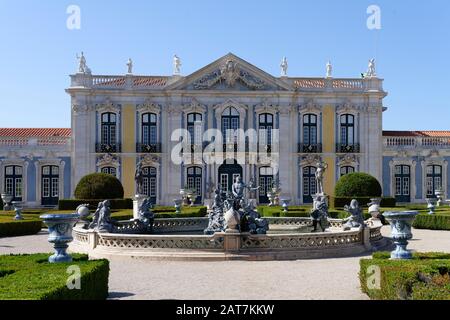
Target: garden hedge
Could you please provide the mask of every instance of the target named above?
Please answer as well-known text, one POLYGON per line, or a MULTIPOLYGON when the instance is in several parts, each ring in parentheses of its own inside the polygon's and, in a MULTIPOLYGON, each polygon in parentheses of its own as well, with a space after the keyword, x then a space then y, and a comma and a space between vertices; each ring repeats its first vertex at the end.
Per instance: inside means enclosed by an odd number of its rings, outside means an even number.
MULTIPOLYGON (((59 210, 75 210, 79 205, 84 204, 89 204, 91 209, 96 209, 99 202, 103 201, 105 200, 98 199, 94 200, 94 199, 89 200, 83 199, 85 200, 79 199, 67 199, 63 200, 59 200, 58 206, 59 210)), ((127 198, 125 199, 111 199, 109 200, 111 204, 111 209, 116 210, 129 209, 133 209, 133 203, 132 199, 127 198)))
POLYGON ((419 229, 444 230, 450 230, 450 215, 442 215, 436 214, 432 215, 426 214, 421 214, 417 216, 416 217, 413 223, 413 227, 419 229))
POLYGON ((335 197, 380 197, 382 194, 382 189, 380 184, 376 178, 366 173, 359 172, 355 172, 342 176, 338 181, 335 186, 335 197))
POLYGON ((123 198, 124 194, 124 190, 122 185, 120 181, 115 177, 109 174, 101 173, 94 173, 85 176, 80 180, 75 189, 74 195, 76 199, 119 199, 123 198))
POLYGON ((0 300, 105 300, 108 295, 109 260, 88 260, 88 255, 73 255, 73 262, 69 263, 50 264, 47 260, 50 254, 35 254, 31 255, 8 255, 0 256, 0 300), (67 271, 68 266, 79 266, 81 273, 81 282, 80 289, 69 290, 66 284, 70 275, 67 271))
POLYGON ((0 216, 0 237, 11 237, 27 235, 32 235, 36 234, 41 230, 42 226, 42 222, 38 219, 34 219, 26 218, 23 220, 13 220, 13 216, 0 216))
MULTIPOLYGON (((344 205, 350 205, 351 201, 354 199, 358 201, 359 205, 363 208, 367 208, 367 204, 371 202, 370 198, 374 198, 372 197, 358 197, 354 196, 356 197, 331 197, 330 200, 330 207, 335 208, 342 208, 346 206, 344 205)), ((392 208, 396 206, 396 199, 393 197, 382 197, 381 206, 381 208, 392 208)))
POLYGON ((359 275, 362 291, 368 295, 371 299, 382 300, 450 300, 450 254, 440 253, 415 253, 412 260, 390 260, 390 253, 386 252, 380 252, 374 254, 372 259, 360 259, 360 271, 359 275), (371 280, 374 276, 373 271, 373 266, 378 267, 380 272, 379 288, 370 288, 373 283, 371 280))

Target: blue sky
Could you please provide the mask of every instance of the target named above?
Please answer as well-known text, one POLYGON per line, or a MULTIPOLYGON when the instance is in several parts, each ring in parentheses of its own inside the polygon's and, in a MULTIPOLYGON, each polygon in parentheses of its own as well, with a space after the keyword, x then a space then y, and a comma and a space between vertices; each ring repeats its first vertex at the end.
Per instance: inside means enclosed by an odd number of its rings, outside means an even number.
POLYGON ((83 1, 42 1, 0 0, 0 67, 0 127, 70 127, 70 100, 64 89, 70 84, 68 75, 77 71, 76 53, 84 50, 89 66, 95 74, 121 74, 126 72, 125 63, 130 56, 134 62, 134 73, 141 74, 170 75, 172 70, 171 62, 174 52, 180 56, 183 62, 182 73, 187 75, 227 53, 232 52, 275 76, 279 76, 279 62, 284 55, 289 58, 289 76, 323 76, 326 60, 332 60, 335 77, 357 77, 366 70, 368 58, 376 57, 378 74, 385 79, 385 89, 390 93, 385 101, 388 111, 384 113, 384 130, 450 130, 450 4, 449 0, 407 1, 354 0, 274 1, 229 0, 225 1, 198 0, 194 1, 83 1), (369 31, 366 26, 366 8, 372 4, 380 5, 382 16, 382 31, 369 31), (81 30, 66 29, 67 8, 71 3, 81 7, 81 30))

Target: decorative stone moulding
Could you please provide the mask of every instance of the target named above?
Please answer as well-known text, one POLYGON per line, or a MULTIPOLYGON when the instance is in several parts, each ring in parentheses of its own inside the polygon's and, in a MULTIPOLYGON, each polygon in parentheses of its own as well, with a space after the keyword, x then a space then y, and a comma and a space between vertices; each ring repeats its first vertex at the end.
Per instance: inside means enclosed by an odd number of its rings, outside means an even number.
POLYGON ((412 234, 411 229, 412 223, 416 216, 420 213, 417 211, 405 211, 401 212, 385 212, 383 215, 390 224, 392 237, 396 246, 395 250, 391 252, 391 259, 412 259, 412 253, 408 250, 406 248, 408 244, 408 240, 412 239, 412 234))
POLYGON ((52 263, 72 262, 72 258, 66 251, 68 247, 68 243, 72 242, 73 239, 72 234, 72 230, 74 226, 79 220, 80 216, 79 214, 48 214, 40 216, 40 217, 47 226, 49 230, 49 234, 48 241, 54 244, 55 254, 49 257, 48 261, 52 263))

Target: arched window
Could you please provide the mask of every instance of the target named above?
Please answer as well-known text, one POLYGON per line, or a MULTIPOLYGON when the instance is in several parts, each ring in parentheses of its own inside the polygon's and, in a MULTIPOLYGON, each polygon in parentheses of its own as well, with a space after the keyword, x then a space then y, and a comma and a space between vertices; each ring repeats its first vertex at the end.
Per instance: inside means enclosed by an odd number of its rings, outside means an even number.
POLYGON ((23 184, 23 170, 22 166, 16 166, 5 166, 4 187, 4 193, 8 194, 13 196, 13 201, 22 201, 23 194, 22 193, 23 187, 22 182, 23 184))
POLYGON ((436 165, 429 165, 426 169, 426 189, 427 197, 431 198, 436 196, 435 194, 436 190, 440 190, 442 187, 442 166, 436 165))
POLYGON ((274 127, 274 118, 272 114, 268 113, 264 113, 259 115, 259 144, 262 145, 266 145, 271 146, 272 144, 272 130, 274 127))
POLYGON ((187 168, 187 188, 191 190, 194 190, 197 197, 195 203, 196 204, 200 204, 202 201, 202 168, 200 167, 191 167, 187 168))
POLYGON ((200 144, 202 141, 202 135, 203 131, 202 126, 202 114, 198 113, 189 113, 187 116, 187 129, 190 135, 191 140, 191 144, 200 144))
POLYGON ((355 168, 352 166, 342 166, 340 169, 340 175, 341 177, 350 173, 351 173, 355 172, 355 168))
POLYGON ((228 143, 232 142, 236 143, 237 141, 237 135, 236 133, 231 136, 227 135, 227 130, 238 130, 240 125, 240 116, 238 111, 233 107, 228 107, 223 111, 222 116, 222 134, 226 137, 225 140, 228 143))
POLYGON ((141 134, 141 138, 142 144, 147 145, 152 145, 157 144, 157 115, 153 113, 143 113, 141 119, 141 134))
POLYGON ((117 177, 117 169, 114 167, 102 167, 101 169, 101 173, 109 174, 114 176, 117 177))

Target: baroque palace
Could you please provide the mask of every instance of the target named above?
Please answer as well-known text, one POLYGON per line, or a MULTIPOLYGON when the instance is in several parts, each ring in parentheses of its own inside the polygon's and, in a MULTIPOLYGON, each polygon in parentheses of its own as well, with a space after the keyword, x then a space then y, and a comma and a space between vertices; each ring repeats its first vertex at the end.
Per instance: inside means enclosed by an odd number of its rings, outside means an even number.
POLYGON ((335 184, 339 177, 351 172, 368 172, 382 183, 384 195, 396 197, 399 202, 423 202, 441 188, 446 196, 450 185, 448 177, 448 162, 450 158, 450 132, 422 131, 382 131, 383 101, 387 94, 383 88, 383 80, 377 77, 373 59, 370 64, 368 73, 359 78, 333 78, 331 64, 327 65, 326 76, 315 78, 291 77, 287 75, 287 60, 283 60, 281 77, 275 77, 230 53, 195 72, 187 76, 180 76, 180 61, 175 55, 173 76, 142 76, 133 74, 131 59, 128 63, 128 73, 123 75, 92 75, 82 54, 78 72, 71 76, 71 85, 66 91, 71 97, 71 129, 0 129, 0 192, 12 194, 15 199, 31 207, 56 205, 59 199, 72 197, 76 184, 84 175, 95 172, 102 172, 114 175, 122 181, 126 197, 133 197, 136 192, 134 173, 139 161, 144 169, 144 191, 156 204, 171 205, 180 195, 180 189, 185 187, 197 190, 197 203, 203 203, 212 196, 213 186, 220 185, 227 189, 238 175, 246 181, 253 179, 261 186, 257 196, 258 203, 267 203, 267 190, 276 178, 282 183, 282 196, 292 199, 293 204, 311 203, 316 190, 314 174, 318 161, 327 163, 325 193, 332 195, 335 184), (229 130, 244 129, 265 130, 264 152, 271 152, 271 130, 279 129, 279 156, 277 173, 268 162, 260 162, 258 152, 244 151, 245 164, 233 160, 213 164, 204 162, 175 164, 171 158, 172 149, 180 142, 171 140, 172 133, 179 128, 185 129, 196 137, 209 129, 229 130))

